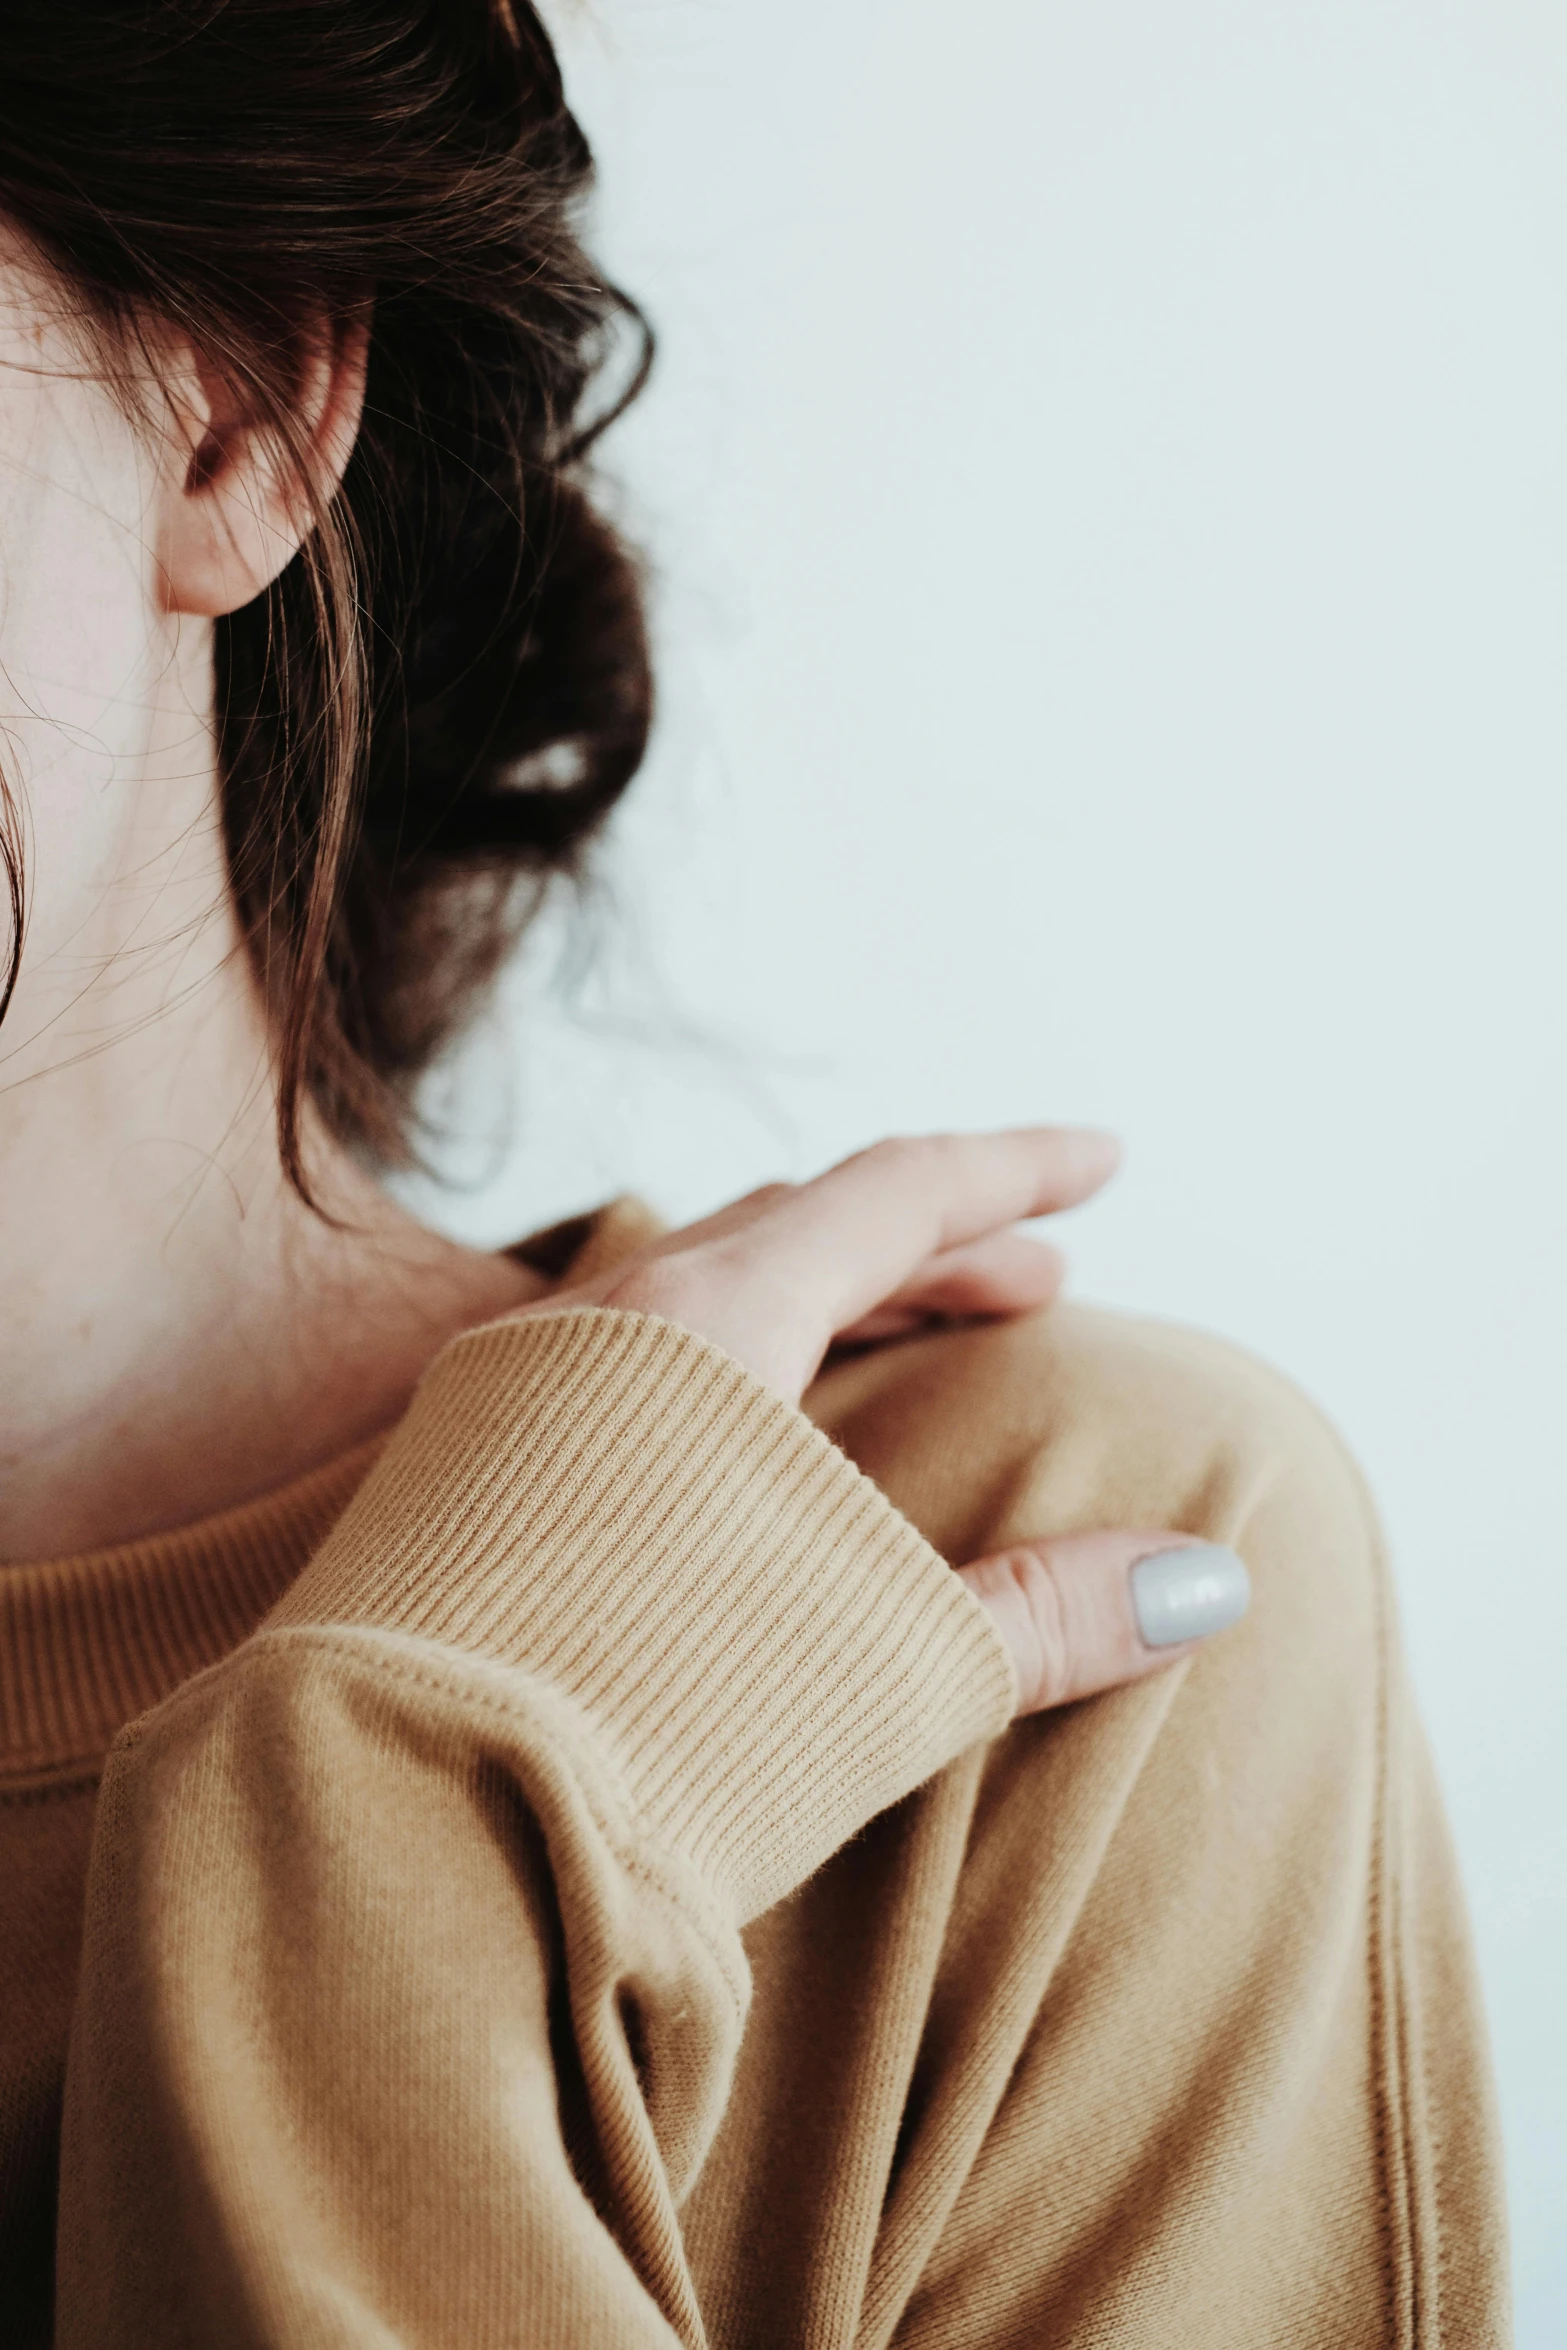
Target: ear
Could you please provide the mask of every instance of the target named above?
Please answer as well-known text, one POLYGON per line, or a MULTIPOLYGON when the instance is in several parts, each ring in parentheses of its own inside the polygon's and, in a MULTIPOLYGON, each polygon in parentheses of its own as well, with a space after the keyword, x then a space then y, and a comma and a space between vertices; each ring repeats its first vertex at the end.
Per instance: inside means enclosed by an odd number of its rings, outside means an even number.
POLYGON ((213 616, 234 612, 258 596, 287 566, 343 477, 356 438, 363 406, 369 334, 368 320, 361 318, 319 327, 299 339, 294 419, 305 448, 310 484, 214 366, 188 348, 163 372, 170 424, 159 490, 155 540, 166 612, 213 616))

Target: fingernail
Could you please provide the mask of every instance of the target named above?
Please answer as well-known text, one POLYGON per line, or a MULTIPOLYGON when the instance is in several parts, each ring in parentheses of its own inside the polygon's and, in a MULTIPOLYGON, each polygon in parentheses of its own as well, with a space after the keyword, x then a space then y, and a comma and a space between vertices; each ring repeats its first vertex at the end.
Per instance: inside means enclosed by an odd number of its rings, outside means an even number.
POLYGON ((1144 1645, 1157 1648, 1208 1636, 1230 1626, 1246 1614, 1250 1601, 1250 1582, 1244 1562, 1231 1549, 1215 1544, 1197 1544, 1152 1554, 1133 1564, 1130 1577, 1134 1610, 1144 1645))

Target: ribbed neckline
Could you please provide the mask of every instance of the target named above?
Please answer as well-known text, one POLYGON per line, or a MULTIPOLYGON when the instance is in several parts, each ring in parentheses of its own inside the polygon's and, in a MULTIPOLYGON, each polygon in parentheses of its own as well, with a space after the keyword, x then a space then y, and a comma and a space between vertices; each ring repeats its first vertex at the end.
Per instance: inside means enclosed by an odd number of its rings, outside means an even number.
POLYGON ((178 1530, 86 1554, 0 1569, 0 1782, 32 1779, 98 1763, 121 1726, 158 1702, 183 1680, 225 1655, 250 1633, 322 1542, 385 1444, 383 1434, 277 1491, 178 1530))
MULTIPOLYGON (((381 1452, 387 1431, 284 1487, 180 1529, 80 1555, 0 1567, 0 1790, 96 1767, 121 1727, 246 1639, 319 1547, 381 1452)), ((556 1279, 588 1278, 645 1243, 662 1228, 644 1204, 628 1197, 518 1244, 515 1253, 556 1279)))

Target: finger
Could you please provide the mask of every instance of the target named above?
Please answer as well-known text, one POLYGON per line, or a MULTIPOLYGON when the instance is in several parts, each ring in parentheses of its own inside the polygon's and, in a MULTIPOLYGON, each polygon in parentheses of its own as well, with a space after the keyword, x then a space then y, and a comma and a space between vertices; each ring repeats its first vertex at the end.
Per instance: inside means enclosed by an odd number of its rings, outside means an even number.
POLYGON ((962 1578, 989 1615, 1008 1650, 1017 1678, 1019 1716, 1060 1705, 1145 1676, 1190 1653, 1202 1640, 1238 1621, 1249 1605, 1250 1588, 1245 1566, 1233 1551, 1180 1533, 1117 1530, 1022 1542, 960 1570, 962 1578))
POLYGON ((917 1329, 930 1322, 1005 1317, 1039 1309, 1055 1301, 1064 1280, 1065 1261, 1060 1251, 1049 1244, 1018 1233, 1002 1233, 933 1258, 861 1321, 838 1334, 846 1344, 864 1344, 917 1329))
POLYGON ((831 1305, 833 1331, 845 1329, 895 1294, 927 1261, 1000 1232, 1024 1220, 1078 1204, 1104 1185, 1120 1160, 1115 1139, 1088 1129, 1042 1128, 980 1136, 943 1136, 878 1144, 788 1195, 770 1213, 773 1242, 819 1284, 825 1275, 837 1290, 831 1305))

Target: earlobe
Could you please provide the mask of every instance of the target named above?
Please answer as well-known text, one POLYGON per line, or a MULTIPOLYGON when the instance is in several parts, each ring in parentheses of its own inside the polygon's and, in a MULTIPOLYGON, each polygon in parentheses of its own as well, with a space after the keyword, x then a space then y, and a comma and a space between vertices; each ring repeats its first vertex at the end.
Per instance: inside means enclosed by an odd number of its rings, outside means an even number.
POLYGON ((354 445, 363 405, 369 329, 364 317, 341 320, 301 341, 291 417, 295 447, 288 449, 275 423, 258 415, 213 366, 193 354, 165 376, 171 426, 158 545, 164 607, 168 612, 213 617, 238 610, 262 592, 285 569, 341 481, 354 445))

